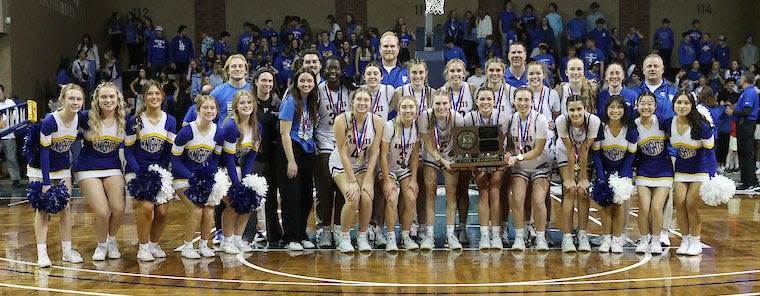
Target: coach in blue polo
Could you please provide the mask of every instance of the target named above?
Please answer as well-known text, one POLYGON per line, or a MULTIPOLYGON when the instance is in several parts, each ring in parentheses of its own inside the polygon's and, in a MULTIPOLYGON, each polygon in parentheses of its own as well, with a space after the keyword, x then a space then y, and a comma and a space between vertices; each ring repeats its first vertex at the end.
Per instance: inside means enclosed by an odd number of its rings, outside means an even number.
POLYGON ((726 113, 734 116, 736 124, 736 133, 741 180, 742 185, 736 188, 739 190, 758 190, 758 180, 755 174, 755 159, 754 155, 755 147, 754 139, 755 125, 758 114, 758 95, 752 83, 753 79, 753 75, 746 72, 740 77, 740 84, 743 90, 736 104, 727 109, 726 113))

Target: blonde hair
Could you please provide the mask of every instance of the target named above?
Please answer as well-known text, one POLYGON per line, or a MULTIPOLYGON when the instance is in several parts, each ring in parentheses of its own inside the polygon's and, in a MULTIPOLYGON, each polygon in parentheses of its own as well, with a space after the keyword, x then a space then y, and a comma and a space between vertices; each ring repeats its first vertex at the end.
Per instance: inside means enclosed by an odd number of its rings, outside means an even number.
POLYGON ((117 123, 117 134, 121 134, 125 132, 126 120, 126 104, 123 95, 113 82, 103 82, 98 85, 93 94, 93 97, 91 103, 91 109, 88 115, 88 121, 89 129, 94 135, 95 140, 99 139, 102 134, 101 124, 102 122, 101 112, 99 104, 99 93, 105 88, 111 88, 116 92, 118 100, 114 115, 117 123))
MULTIPOLYGON (((397 107, 396 110, 400 111, 401 105, 406 101, 411 101, 414 106, 414 110, 417 110, 418 106, 416 98, 415 98, 411 96, 402 96, 397 103, 397 107)), ((394 130, 394 134, 397 134, 402 132, 402 121, 400 113, 393 119, 394 123, 393 122, 394 130)), ((414 127, 414 122, 416 119, 416 115, 412 120, 412 124, 414 127)))
POLYGON ((58 100, 60 104, 60 107, 54 111, 59 111, 63 109, 64 107, 64 101, 66 92, 67 92, 71 90, 77 90, 81 93, 83 97, 85 93, 82 87, 78 85, 73 83, 70 83, 63 86, 59 94, 58 100))
MULTIPOLYGON (((353 105, 350 105, 352 106, 345 111, 346 123, 347 121, 345 133, 347 137, 350 133, 350 129, 351 131, 353 127, 353 120, 352 122, 353 114, 353 105)), ((352 104, 355 100, 355 99, 359 93, 364 93, 368 95, 371 101, 372 97, 372 96, 369 91, 365 88, 361 88, 354 91, 354 92, 351 96, 351 100, 352 104)), ((367 112, 368 116, 371 116, 371 112, 367 112)), ((369 118, 372 119, 371 117, 369 118)))
POLYGON ((241 116, 238 111, 238 105, 241 99, 247 97, 251 100, 253 110, 247 122, 250 126, 251 131, 253 136, 252 138, 254 142, 258 141, 260 137, 257 126, 257 120, 256 116, 258 109, 258 104, 257 104, 253 94, 251 92, 244 90, 240 90, 234 94, 232 105, 232 110, 225 120, 224 119, 224 124, 226 124, 227 120, 233 120, 237 127, 240 135, 235 143, 240 144, 244 136, 241 123, 241 116))
MULTIPOLYGON (((149 91, 150 87, 156 87, 161 94, 163 101, 165 98, 165 94, 162 85, 158 82, 154 80, 149 80, 142 88, 141 97, 145 100, 149 91)), ((135 121, 137 124, 135 128, 135 134, 139 136, 142 125, 141 115, 147 110, 147 104, 143 104, 139 110, 135 114, 135 121)))
POLYGON ((212 101, 217 108, 217 113, 219 107, 217 102, 215 98, 209 95, 198 95, 195 101, 196 105, 195 108, 197 113, 198 112, 199 112, 203 104, 207 101, 212 101))
POLYGON ((586 68, 585 70, 585 65, 580 58, 575 57, 568 60, 568 65, 571 61, 576 60, 583 65, 583 72, 581 76, 581 80, 580 82, 581 86, 581 90, 579 96, 584 100, 584 105, 588 108, 588 112, 594 114, 596 113, 596 93, 593 89, 590 83, 586 78, 585 74, 586 68))
POLYGON ((245 57, 241 54, 235 54, 228 57, 224 64, 223 71, 223 78, 226 82, 229 78, 229 74, 228 74, 230 63, 231 65, 232 60, 237 59, 239 59, 243 61, 245 65, 247 72, 249 69, 249 65, 245 57))
MULTIPOLYGON (((449 85, 449 79, 447 74, 449 69, 456 64, 460 64, 464 72, 465 70, 466 72, 466 67, 464 62, 458 58, 454 58, 454 59, 449 60, 446 64, 443 71, 443 76, 447 82, 444 84, 444 88, 448 87, 449 85)), ((464 83, 465 77, 462 78, 464 83)), ((463 77, 466 74, 464 73, 463 73, 463 77)))

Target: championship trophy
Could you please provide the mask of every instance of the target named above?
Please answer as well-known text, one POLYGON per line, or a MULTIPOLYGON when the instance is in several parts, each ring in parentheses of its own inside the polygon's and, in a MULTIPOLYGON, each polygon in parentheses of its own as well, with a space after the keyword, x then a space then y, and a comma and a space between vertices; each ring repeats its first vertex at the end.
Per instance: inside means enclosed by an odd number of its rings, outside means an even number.
POLYGON ((506 166, 507 165, 503 158, 504 152, 504 147, 503 147, 505 135, 502 133, 499 125, 490 125, 488 126, 479 126, 457 127, 452 127, 453 151, 454 155, 452 160, 451 167, 458 169, 493 168, 506 166))

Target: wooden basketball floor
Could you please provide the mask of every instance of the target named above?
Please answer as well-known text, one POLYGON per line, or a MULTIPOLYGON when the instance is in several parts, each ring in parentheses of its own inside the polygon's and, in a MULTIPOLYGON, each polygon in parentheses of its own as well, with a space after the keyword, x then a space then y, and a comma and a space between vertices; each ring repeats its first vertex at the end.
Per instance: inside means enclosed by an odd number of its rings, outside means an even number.
MULTIPOLYGON (((473 243, 462 251, 452 252, 442 249, 443 223, 443 202, 439 196, 436 232, 438 249, 431 252, 406 252, 388 253, 381 249, 366 253, 342 254, 334 250, 313 250, 294 253, 279 249, 259 249, 252 253, 235 256, 227 255, 195 260, 184 259, 172 249, 180 245, 185 211, 182 203, 174 202, 170 210, 170 222, 161 243, 169 257, 153 262, 139 264, 135 258, 137 247, 136 227, 131 201, 127 205, 127 217, 118 237, 122 258, 95 263, 90 258, 96 245, 94 237, 94 219, 83 199, 73 199, 74 247, 86 258, 83 264, 61 263, 57 219, 54 215, 49 237, 52 268, 37 268, 32 209, 27 203, 7 206, 21 199, 5 199, 0 211, 0 295, 53 294, 204 295, 213 294, 305 295, 318 294, 539 294, 687 295, 760 293, 760 199, 739 195, 728 204, 718 207, 702 206, 704 253, 699 256, 676 256, 673 248, 658 256, 634 254, 632 242, 639 236, 636 224, 636 207, 629 212, 626 231, 629 243, 623 254, 577 253, 564 254, 556 247, 548 252, 479 251, 475 240, 480 237, 474 205, 477 197, 473 195, 468 232, 473 243)), ((592 211, 589 232, 599 233, 598 213, 592 211)), ((670 235, 674 247, 680 244, 680 234, 676 230, 670 235)), ((554 228, 552 234, 558 243, 560 233, 554 228)), ((555 199, 553 207, 556 214, 559 204, 555 199)))

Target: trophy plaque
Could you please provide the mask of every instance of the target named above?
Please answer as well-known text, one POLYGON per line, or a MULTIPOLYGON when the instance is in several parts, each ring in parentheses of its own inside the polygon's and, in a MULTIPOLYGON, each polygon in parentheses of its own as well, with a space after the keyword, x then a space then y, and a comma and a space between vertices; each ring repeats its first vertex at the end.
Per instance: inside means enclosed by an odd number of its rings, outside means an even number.
POLYGON ((499 125, 492 125, 488 126, 479 126, 457 127, 452 127, 453 147, 453 157, 451 167, 459 169, 468 169, 492 167, 501 167, 506 165, 503 159, 504 151, 503 145, 505 136, 501 131, 499 125))

